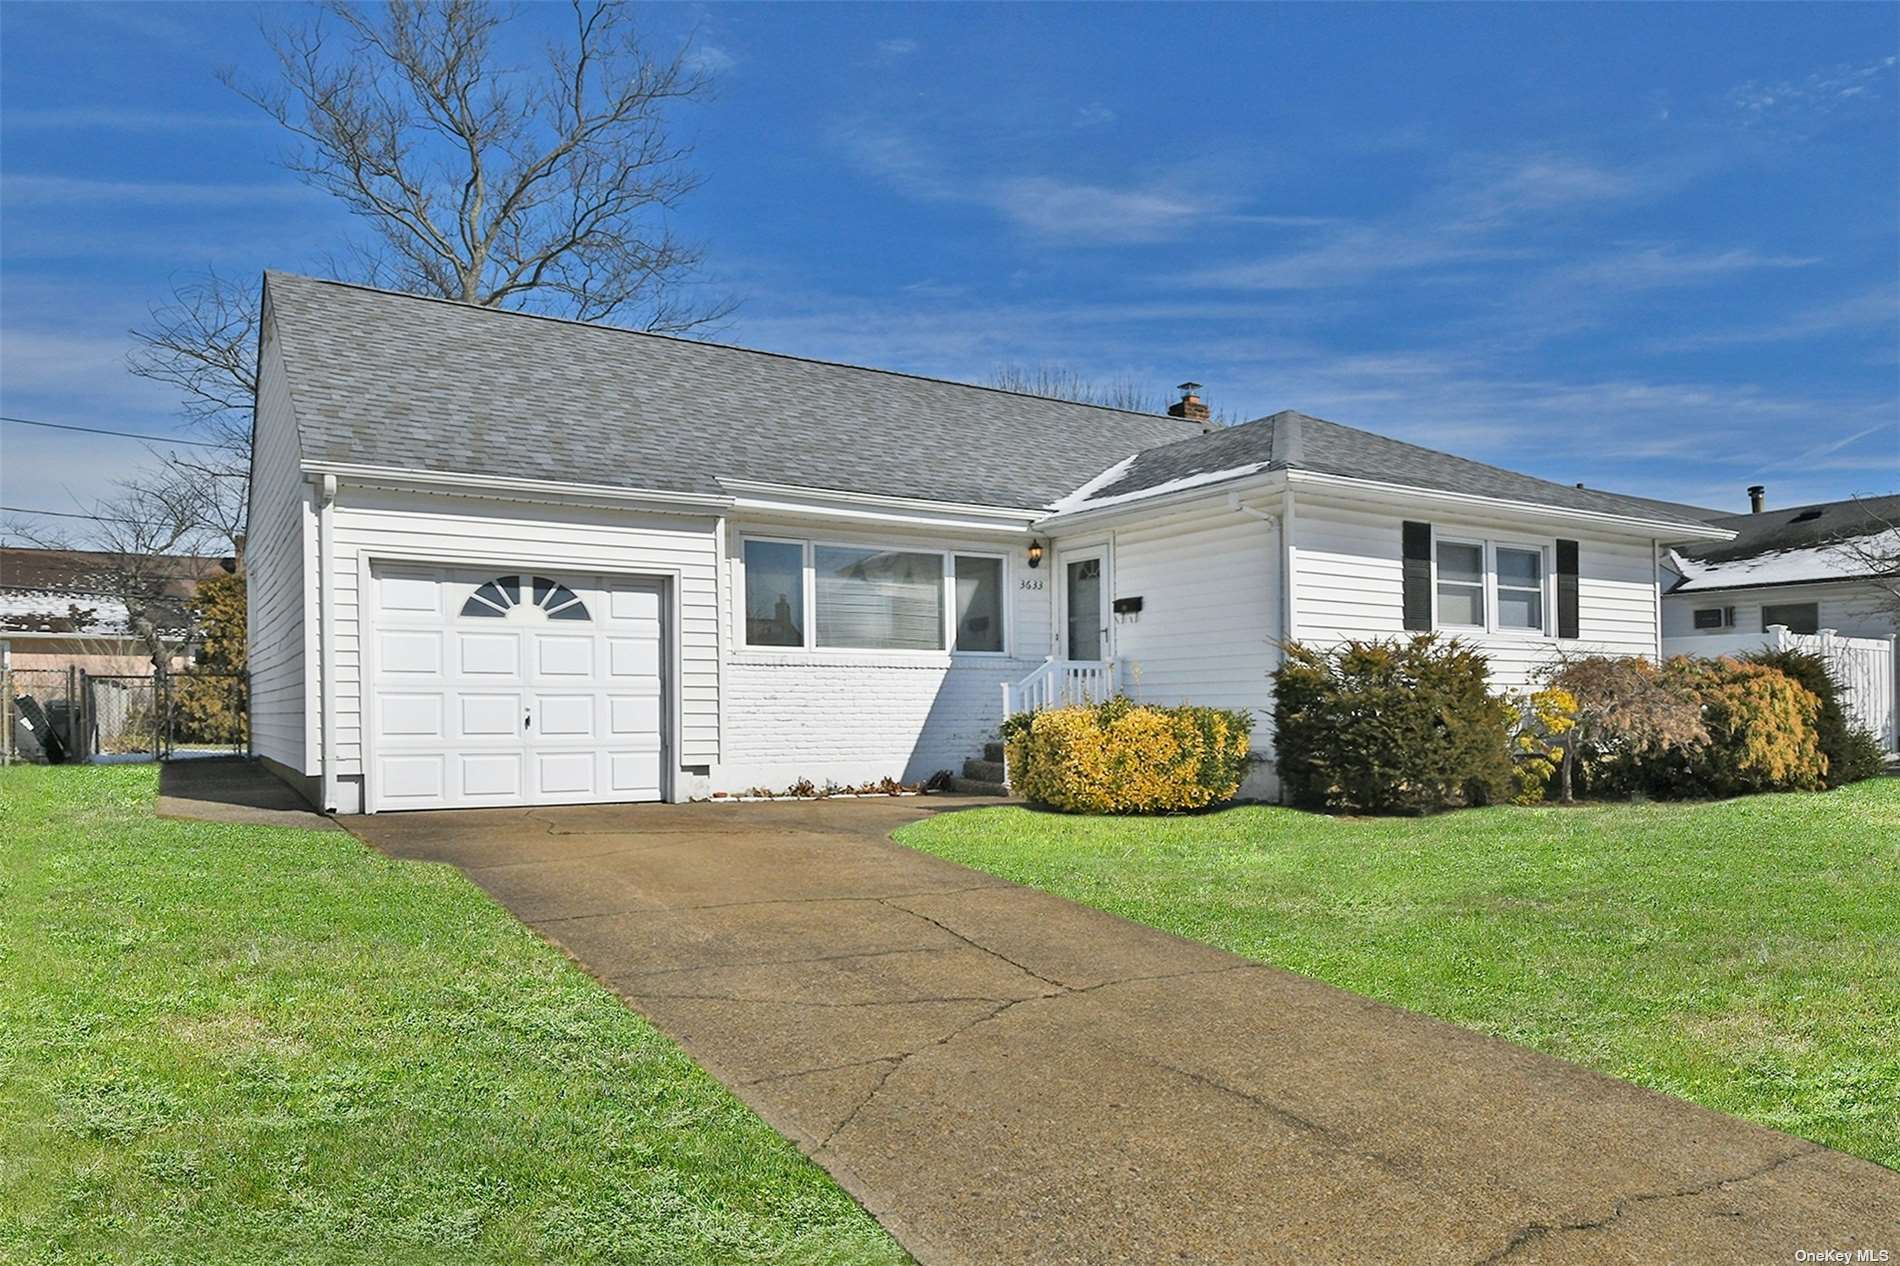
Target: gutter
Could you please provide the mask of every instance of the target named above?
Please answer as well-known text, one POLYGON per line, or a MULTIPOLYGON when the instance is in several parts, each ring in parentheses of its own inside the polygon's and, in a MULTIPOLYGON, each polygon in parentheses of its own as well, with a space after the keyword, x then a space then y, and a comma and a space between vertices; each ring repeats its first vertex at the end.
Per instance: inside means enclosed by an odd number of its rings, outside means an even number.
POLYGON ((1343 493, 1371 493, 1417 502, 1437 503, 1452 507, 1579 522, 1639 532, 1645 536, 1668 541, 1704 540, 1713 541, 1733 540, 1736 532, 1706 524, 1695 525, 1602 511, 1588 511, 1512 499, 1418 488, 1381 481, 1361 479, 1290 468, 1285 472, 1290 483, 1311 486, 1316 490, 1336 489, 1343 493))
POLYGON ((300 467, 306 475, 335 479, 349 479, 350 483, 489 496, 514 494, 531 499, 570 501, 577 498, 631 503, 678 512, 716 514, 733 506, 735 498, 720 495, 685 493, 660 489, 643 489, 552 480, 537 480, 349 463, 306 461, 300 467))

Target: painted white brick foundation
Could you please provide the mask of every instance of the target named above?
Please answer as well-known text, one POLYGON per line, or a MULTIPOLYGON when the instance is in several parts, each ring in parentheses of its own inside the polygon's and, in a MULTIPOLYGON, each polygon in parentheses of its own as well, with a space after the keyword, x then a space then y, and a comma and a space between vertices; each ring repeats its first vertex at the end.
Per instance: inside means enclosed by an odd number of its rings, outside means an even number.
POLYGON ((1038 665, 1034 660, 985 660, 975 664, 896 664, 871 658, 845 661, 817 656, 730 659, 725 669, 725 761, 712 780, 717 790, 737 793, 758 786, 779 790, 801 779, 855 784, 888 776, 918 782, 941 769, 959 773, 964 759, 979 755, 984 741, 994 738, 1001 719, 1001 683, 1020 679, 1038 665))

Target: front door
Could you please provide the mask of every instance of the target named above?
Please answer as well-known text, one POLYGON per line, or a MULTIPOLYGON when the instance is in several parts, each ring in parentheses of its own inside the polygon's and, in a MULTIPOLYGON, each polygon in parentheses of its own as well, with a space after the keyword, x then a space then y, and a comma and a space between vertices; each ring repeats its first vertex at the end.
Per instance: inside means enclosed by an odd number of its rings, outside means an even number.
POLYGON ((1064 554, 1064 606, 1066 614, 1066 658, 1079 661, 1100 661, 1106 659, 1107 593, 1103 551, 1095 550, 1064 554))

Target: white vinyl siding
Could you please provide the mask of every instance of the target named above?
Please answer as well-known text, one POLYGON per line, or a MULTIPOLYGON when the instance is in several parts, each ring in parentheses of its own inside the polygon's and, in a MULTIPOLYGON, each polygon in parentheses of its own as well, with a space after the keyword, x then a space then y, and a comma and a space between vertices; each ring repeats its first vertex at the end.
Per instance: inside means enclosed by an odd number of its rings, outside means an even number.
POLYGON ((362 774, 361 678, 359 578, 365 558, 424 560, 493 567, 496 572, 540 569, 558 574, 592 571, 613 575, 678 575, 680 677, 677 688, 680 723, 677 764, 691 766, 716 764, 720 746, 716 520, 702 517, 381 490, 344 483, 334 508, 335 559, 331 569, 338 635, 335 647, 338 775, 348 777, 362 774))
MULTIPOLYGON (((1403 637, 1401 522, 1408 518, 1432 523, 1436 540, 1485 541, 1522 548, 1545 534, 1579 541, 1579 638, 1559 640, 1528 629, 1443 628, 1445 632, 1480 647, 1490 659, 1493 680, 1500 688, 1524 689, 1559 651, 1656 656, 1659 644, 1652 540, 1595 535, 1585 530, 1531 526, 1529 521, 1452 519, 1418 510, 1402 511, 1300 497, 1296 505, 1295 598, 1298 640, 1320 647, 1346 640, 1403 637)), ((1546 561, 1545 627, 1551 619, 1546 561)))
POLYGON ((252 742, 256 754, 303 774, 319 773, 319 754, 315 745, 316 703, 314 578, 316 574, 314 512, 311 491, 300 472, 298 438, 277 339, 270 336, 268 322, 260 356, 249 529, 246 554, 252 742))
POLYGON ((1280 550, 1277 524, 1223 509, 1149 526, 1122 528, 1114 536, 1112 566, 1114 598, 1142 598, 1141 612, 1111 619, 1112 647, 1124 691, 1140 701, 1158 704, 1194 704, 1250 710, 1256 717, 1256 746, 1265 749, 1272 705, 1271 673, 1278 663, 1280 550))
POLYGON ((1664 597, 1664 632, 1673 644, 1676 639, 1761 631, 1764 606, 1798 602, 1818 604, 1818 627, 1831 628, 1846 637, 1883 637, 1897 632, 1895 616, 1883 610, 1880 591, 1874 583, 1848 581, 1671 594, 1664 597), (1697 630, 1692 623, 1694 610, 1733 607, 1735 619, 1732 627, 1697 630))

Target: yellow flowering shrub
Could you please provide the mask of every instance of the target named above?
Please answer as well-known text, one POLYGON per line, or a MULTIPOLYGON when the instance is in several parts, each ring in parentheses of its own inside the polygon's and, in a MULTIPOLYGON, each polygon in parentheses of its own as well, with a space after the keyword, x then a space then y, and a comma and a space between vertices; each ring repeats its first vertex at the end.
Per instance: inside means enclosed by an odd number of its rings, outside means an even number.
POLYGON ((1074 813, 1154 813, 1197 809, 1232 798, 1239 789, 1247 764, 1251 718, 1247 713, 1200 707, 1152 707, 1119 698, 1102 705, 1050 709, 1011 722, 1006 743, 1012 786, 1029 801, 1074 813))
POLYGON ((1578 698, 1570 691, 1560 687, 1546 687, 1532 693, 1524 700, 1513 744, 1513 802, 1524 805, 1541 803, 1547 798, 1551 782, 1561 767, 1564 750, 1564 736, 1576 728, 1579 709, 1578 698))

